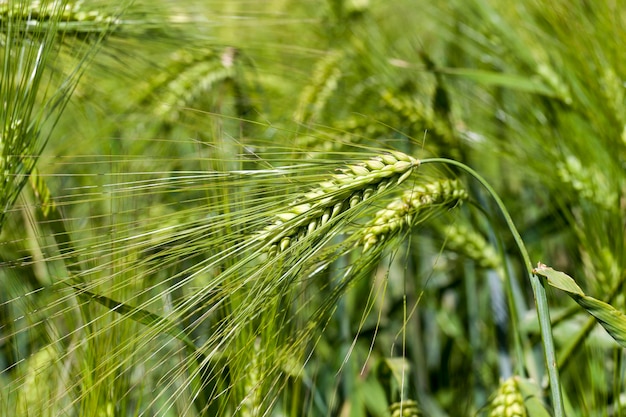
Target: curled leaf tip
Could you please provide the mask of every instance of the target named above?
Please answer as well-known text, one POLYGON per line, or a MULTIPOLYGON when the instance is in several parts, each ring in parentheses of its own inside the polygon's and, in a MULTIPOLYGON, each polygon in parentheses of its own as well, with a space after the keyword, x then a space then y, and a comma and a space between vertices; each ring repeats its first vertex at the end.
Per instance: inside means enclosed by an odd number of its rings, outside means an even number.
POLYGON ((541 262, 537 262, 537 267, 532 269, 533 274, 538 275, 541 270, 549 269, 551 267, 549 267, 541 262))
POLYGON ((584 292, 578 285, 572 277, 562 272, 540 263, 538 263, 538 267, 533 269, 533 274, 543 277, 549 285, 575 296, 585 296, 584 292))

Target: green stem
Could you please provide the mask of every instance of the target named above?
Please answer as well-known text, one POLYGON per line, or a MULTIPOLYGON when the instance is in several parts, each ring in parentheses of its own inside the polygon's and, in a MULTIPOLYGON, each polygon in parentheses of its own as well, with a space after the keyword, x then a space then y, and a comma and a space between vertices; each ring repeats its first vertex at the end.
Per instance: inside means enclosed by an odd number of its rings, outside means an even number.
POLYGON ((550 386, 555 417, 565 417, 563 401, 560 389, 559 377, 556 358, 546 293, 542 281, 532 273, 533 266, 527 251, 521 237, 514 224, 504 204, 491 185, 479 174, 474 170, 465 164, 461 162, 445 158, 430 158, 421 160, 421 164, 434 163, 442 163, 455 166, 466 172, 477 180, 487 191, 495 201, 504 218, 517 245, 528 273, 535 300, 546 363, 547 370, 550 386))

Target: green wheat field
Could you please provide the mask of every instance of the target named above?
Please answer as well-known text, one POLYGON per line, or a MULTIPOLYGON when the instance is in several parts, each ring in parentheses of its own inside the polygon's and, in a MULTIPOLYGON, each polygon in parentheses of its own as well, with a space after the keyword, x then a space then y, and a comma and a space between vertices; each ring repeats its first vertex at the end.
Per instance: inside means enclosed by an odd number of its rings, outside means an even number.
POLYGON ((0 416, 33 417, 229 416, 252 417, 578 417, 626 417, 626 2, 619 0, 444 0, 153 0, 0 0, 0 416))

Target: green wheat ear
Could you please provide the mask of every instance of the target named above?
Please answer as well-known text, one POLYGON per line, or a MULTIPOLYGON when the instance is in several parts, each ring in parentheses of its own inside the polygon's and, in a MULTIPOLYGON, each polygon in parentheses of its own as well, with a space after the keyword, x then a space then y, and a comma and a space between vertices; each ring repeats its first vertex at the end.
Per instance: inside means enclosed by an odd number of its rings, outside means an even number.
POLYGON ((495 248, 487 242, 485 238, 480 233, 464 224, 459 224, 455 223, 444 227, 437 225, 437 230, 446 241, 446 250, 453 251, 475 261, 479 267, 496 269, 501 266, 500 258, 495 248))
POLYGON ((392 417, 424 417, 424 414, 421 412, 417 402, 412 400, 402 400, 404 401, 394 403, 389 406, 389 411, 392 417))
POLYGON ((517 377, 511 377, 500 384, 490 405, 489 417, 527 417, 528 415, 524 402, 524 398, 522 394, 519 386, 517 377))
POLYGON ((312 83, 307 86, 303 91, 300 97, 298 105, 293 118, 299 123, 309 123, 321 115, 329 99, 338 87, 339 80, 342 76, 342 71, 340 66, 344 57, 344 53, 340 51, 332 51, 317 63, 312 76, 312 83))
POLYGON ((498 388, 492 396, 490 402, 487 407, 488 417, 550 417, 551 415, 546 406, 542 400, 542 390, 533 380, 519 377, 520 376, 513 376, 501 382, 498 388))
POLYGON ((270 245, 269 255, 273 256, 288 249, 293 243, 311 235, 348 210, 355 208, 361 203, 393 186, 398 185, 408 178, 416 167, 420 164, 419 160, 403 153, 394 151, 390 153, 381 155, 370 160, 344 168, 341 173, 332 176, 291 204, 287 210, 276 215, 273 223, 261 231, 258 237, 270 245))
POLYGON ((80 1, 69 2, 61 1, 13 1, 0 3, 0 21, 10 20, 18 28, 30 36, 45 33, 49 31, 71 36, 82 37, 93 34, 107 34, 113 32, 120 22, 115 14, 96 8, 91 4, 80 1))
POLYGON ((570 276, 560 271, 555 270, 539 262, 537 267, 533 269, 533 273, 546 279, 546 282, 551 286, 565 292, 575 301, 597 320, 621 347, 626 348, 626 315, 612 307, 611 305, 586 295, 583 291, 570 276))
POLYGON ((468 193, 457 180, 445 179, 425 184, 419 184, 404 192, 401 196, 390 203, 383 209, 377 212, 373 220, 367 224, 363 232, 361 243, 365 252, 390 239, 406 228, 414 225, 422 213, 426 210, 437 206, 442 207, 453 207, 468 199, 468 193))

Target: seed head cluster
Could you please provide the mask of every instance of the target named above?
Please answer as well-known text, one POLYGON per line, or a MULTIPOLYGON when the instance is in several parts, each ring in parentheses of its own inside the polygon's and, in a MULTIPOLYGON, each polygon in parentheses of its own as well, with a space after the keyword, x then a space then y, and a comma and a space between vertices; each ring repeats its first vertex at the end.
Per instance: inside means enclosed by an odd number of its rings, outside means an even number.
POLYGON ((67 3, 59 0, 47 1, 42 1, 34 0, 30 3, 20 2, 0 2, 0 21, 10 18, 16 20, 22 20, 29 21, 31 25, 36 22, 45 22, 54 19, 59 19, 63 22, 83 22, 87 21, 112 23, 116 20, 111 16, 107 15, 95 10, 86 10, 85 3, 81 0, 67 3))
POLYGON ((494 398, 490 406, 490 410, 489 417, 527 417, 527 411, 524 404, 523 396, 519 389, 518 382, 516 377, 511 377, 502 383, 498 389, 494 398))
POLYGON ((260 233, 260 237, 271 245, 268 253, 272 256, 287 249, 295 242, 314 233, 318 229, 324 226, 341 214, 389 188, 401 183, 409 177, 413 171, 419 164, 419 160, 400 152, 390 152, 361 163, 347 166, 340 173, 333 175, 290 205, 283 213, 279 213, 273 223, 260 233))
POLYGON ((444 179, 425 184, 417 184, 411 189, 404 192, 401 196, 390 203, 383 209, 377 212, 373 220, 366 226, 361 241, 364 251, 368 250, 389 239, 407 227, 411 227, 419 217, 424 210, 437 206, 452 207, 468 198, 468 193, 457 180, 444 179))
POLYGON ((412 400, 402 400, 404 401, 394 403, 390 405, 389 410, 391 417, 420 417, 424 415, 420 411, 419 406, 417 402, 412 400))
POLYGON ((495 248, 486 241, 484 237, 480 233, 464 224, 451 224, 445 230, 441 230, 442 235, 446 237, 446 249, 459 253, 475 261, 477 265, 483 268, 498 269, 501 265, 500 258, 495 248))

